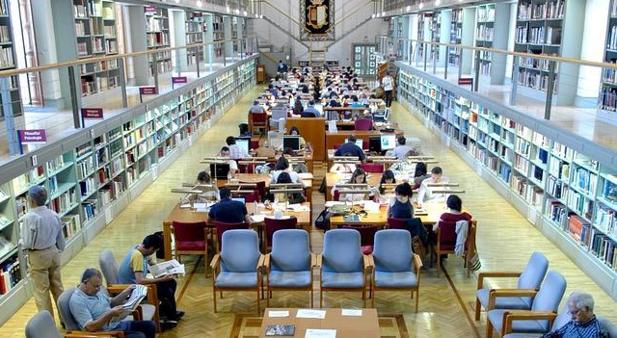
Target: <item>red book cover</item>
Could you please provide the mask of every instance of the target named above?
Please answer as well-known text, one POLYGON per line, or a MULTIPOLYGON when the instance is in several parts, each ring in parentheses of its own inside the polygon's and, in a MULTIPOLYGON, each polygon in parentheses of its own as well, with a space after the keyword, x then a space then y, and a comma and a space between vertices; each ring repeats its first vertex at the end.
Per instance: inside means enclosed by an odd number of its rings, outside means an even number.
POLYGON ((581 234, 583 226, 585 222, 583 219, 576 215, 572 215, 569 219, 569 230, 571 234, 576 240, 580 241, 581 239, 581 234))
POLYGON ((0 294, 3 294, 7 293, 7 289, 5 284, 4 271, 0 269, 0 294))

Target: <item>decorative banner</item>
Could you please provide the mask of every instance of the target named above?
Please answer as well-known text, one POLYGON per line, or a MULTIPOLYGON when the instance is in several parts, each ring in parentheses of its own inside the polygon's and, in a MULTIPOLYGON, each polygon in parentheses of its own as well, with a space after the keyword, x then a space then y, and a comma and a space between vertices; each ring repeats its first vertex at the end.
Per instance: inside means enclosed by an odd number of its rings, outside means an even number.
POLYGON ((46 133, 45 129, 34 129, 30 130, 18 130, 18 137, 21 144, 43 144, 47 142, 46 133))
POLYGON ((103 109, 101 108, 82 108, 81 111, 82 115, 84 119, 102 119, 103 117, 103 109))
POLYGON ((301 30, 300 38, 303 40, 334 40, 334 18, 335 0, 300 0, 300 32, 301 30))

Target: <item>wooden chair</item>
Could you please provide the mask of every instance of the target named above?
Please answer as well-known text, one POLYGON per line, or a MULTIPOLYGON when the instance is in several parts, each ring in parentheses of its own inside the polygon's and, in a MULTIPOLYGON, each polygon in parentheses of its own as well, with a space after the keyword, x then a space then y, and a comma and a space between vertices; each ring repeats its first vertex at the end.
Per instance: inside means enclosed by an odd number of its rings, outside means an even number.
POLYGON ((384 227, 377 225, 366 225, 350 224, 346 224, 339 227, 339 228, 354 229, 360 233, 361 243, 361 252, 365 255, 370 255, 373 250, 374 241, 374 237, 377 231, 381 230, 384 227))
POLYGON ((227 223, 218 221, 214 221, 214 224, 216 233, 215 237, 217 242, 215 246, 218 254, 222 251, 222 236, 226 231, 231 230, 243 229, 245 230, 250 228, 250 225, 244 222, 240 223, 227 223))
MULTIPOLYGON (((457 236, 456 231, 456 222, 443 222, 439 221, 439 227, 436 233, 436 243, 434 246, 434 252, 437 257, 437 273, 439 277, 441 269, 441 261, 440 256, 442 255, 455 254, 455 249, 457 236)), ((463 255, 464 263, 468 277, 470 273, 469 265, 468 263, 471 257, 469 248, 475 247, 476 228, 477 224, 475 220, 471 220, 469 226, 463 255)))
POLYGON ((181 255, 194 255, 203 256, 205 268, 205 276, 208 277, 208 239, 211 229, 207 226, 206 222, 201 221, 197 222, 181 222, 173 221, 172 225, 175 242, 175 256, 181 263, 181 255))
POLYGON ((262 130, 265 132, 269 131, 268 130, 268 114, 266 113, 249 113, 249 127, 251 134, 255 134, 255 131, 258 131, 262 130))
POLYGON ((295 229, 297 226, 297 217, 291 217, 283 219, 278 219, 267 217, 264 220, 263 234, 262 236, 264 244, 264 252, 268 252, 271 247, 274 233, 277 231, 285 229, 295 229))

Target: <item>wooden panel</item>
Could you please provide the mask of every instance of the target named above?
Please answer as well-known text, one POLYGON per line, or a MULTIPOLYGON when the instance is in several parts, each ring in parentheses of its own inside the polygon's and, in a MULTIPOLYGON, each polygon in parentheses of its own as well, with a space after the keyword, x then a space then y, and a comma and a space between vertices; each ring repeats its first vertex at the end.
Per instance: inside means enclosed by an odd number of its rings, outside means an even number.
POLYGON ((288 118, 286 122, 286 129, 288 130, 293 127, 297 127, 299 130, 301 135, 307 143, 310 143, 313 149, 313 160, 320 161, 324 161, 326 158, 325 135, 325 118, 288 118))

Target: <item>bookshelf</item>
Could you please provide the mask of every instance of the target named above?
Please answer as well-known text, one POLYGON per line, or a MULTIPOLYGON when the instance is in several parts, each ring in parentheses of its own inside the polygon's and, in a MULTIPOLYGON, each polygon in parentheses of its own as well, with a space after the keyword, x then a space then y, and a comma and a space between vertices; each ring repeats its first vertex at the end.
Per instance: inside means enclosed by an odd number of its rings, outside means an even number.
POLYGON ((404 18, 401 16, 398 17, 392 17, 390 21, 389 30, 389 35, 393 40, 395 45, 393 47, 397 55, 397 59, 402 57, 406 54, 405 47, 405 42, 400 40, 406 38, 406 35, 403 28, 407 26, 404 23, 404 18))
POLYGON ((216 14, 212 14, 212 40, 215 44, 213 48, 213 56, 215 60, 223 57, 224 53, 224 47, 223 41, 225 40, 224 27, 223 16, 216 14))
POLYGON ((588 275, 617 300, 617 294, 614 285, 617 281, 617 172, 612 153, 565 133, 555 132, 551 127, 486 99, 466 95, 453 85, 405 65, 401 65, 399 99, 435 133, 470 165, 476 169, 477 173, 515 206, 533 224, 573 259, 588 275))
MULTIPOLYGON (((10 9, 8 5, 8 0, 0 0, 0 70, 16 69, 15 61, 15 53, 13 43, 13 34, 10 19, 10 9)), ((21 98, 19 90, 19 83, 17 75, 10 78, 10 99, 12 103, 12 112, 13 116, 19 116, 23 115, 23 108, 21 102, 21 98)), ((0 120, 4 120, 5 114, 3 108, 0 104, 0 120)))
MULTIPOLYGON (((186 34, 186 44, 198 44, 204 42, 204 34, 207 28, 204 13, 200 12, 186 11, 186 18, 185 28, 186 34)), ((187 52, 187 64, 190 65, 204 61, 203 47, 197 47, 195 48, 190 48, 187 52)))
MULTIPOLYGON (((167 8, 163 8, 151 6, 144 7, 146 26, 146 44, 147 50, 155 50, 170 47, 169 14, 167 8)), ((172 66, 171 51, 156 52, 156 63, 155 65, 153 53, 148 55, 148 59, 150 72, 151 77, 154 71, 160 74, 171 72, 172 66)))
MULTIPOLYGON (((454 44, 462 44, 463 18, 463 9, 459 8, 455 8, 451 10, 450 32, 449 39, 449 43, 454 44)), ((453 66, 460 67, 461 49, 459 48, 450 48, 448 55, 448 63, 453 66)))
MULTIPOLYGON (((495 35, 495 4, 485 4, 477 7, 476 14, 477 16, 476 21, 475 46, 480 47, 492 48, 495 35)), ((492 52, 480 51, 479 56, 480 75, 490 75, 492 66, 492 52)))
MULTIPOLYGON (((615 70, 605 69, 603 71, 598 105, 600 109, 612 115, 617 111, 617 74, 615 70)), ((605 49, 604 61, 608 63, 617 63, 617 1, 611 0, 609 10, 605 49)))
MULTIPOLYGON (((431 38, 431 42, 437 42, 437 43, 441 42, 441 12, 436 11, 431 13, 430 14, 429 27, 431 38)), ((440 59, 440 45, 431 45, 431 59, 437 63, 440 59)))
POLYGON ((136 106, 117 118, 106 120, 60 141, 45 146, 29 154, 38 158, 38 164, 33 167, 31 158, 18 158, 2 165, 3 176, 0 182, 0 276, 10 283, 8 288, 2 288, 4 279, 0 279, 0 324, 6 321, 14 311, 4 311, 8 309, 17 309, 27 301, 30 293, 25 267, 26 261, 20 254, 18 244, 20 225, 29 208, 26 202, 26 195, 30 186, 42 185, 49 190, 48 206, 58 212, 63 222, 63 232, 68 244, 63 254, 64 262, 77 254, 86 245, 132 201, 170 165, 237 100, 239 96, 255 84, 256 55, 248 58, 158 97, 149 103, 136 106))
MULTIPOLYGON (((73 0, 73 12, 75 27, 77 57, 83 59, 118 54, 118 46, 115 17, 115 3, 110 0, 73 0)), ((80 65, 80 80, 82 96, 90 96, 119 86, 119 72, 118 65, 116 60, 105 61, 85 64, 80 65)))

